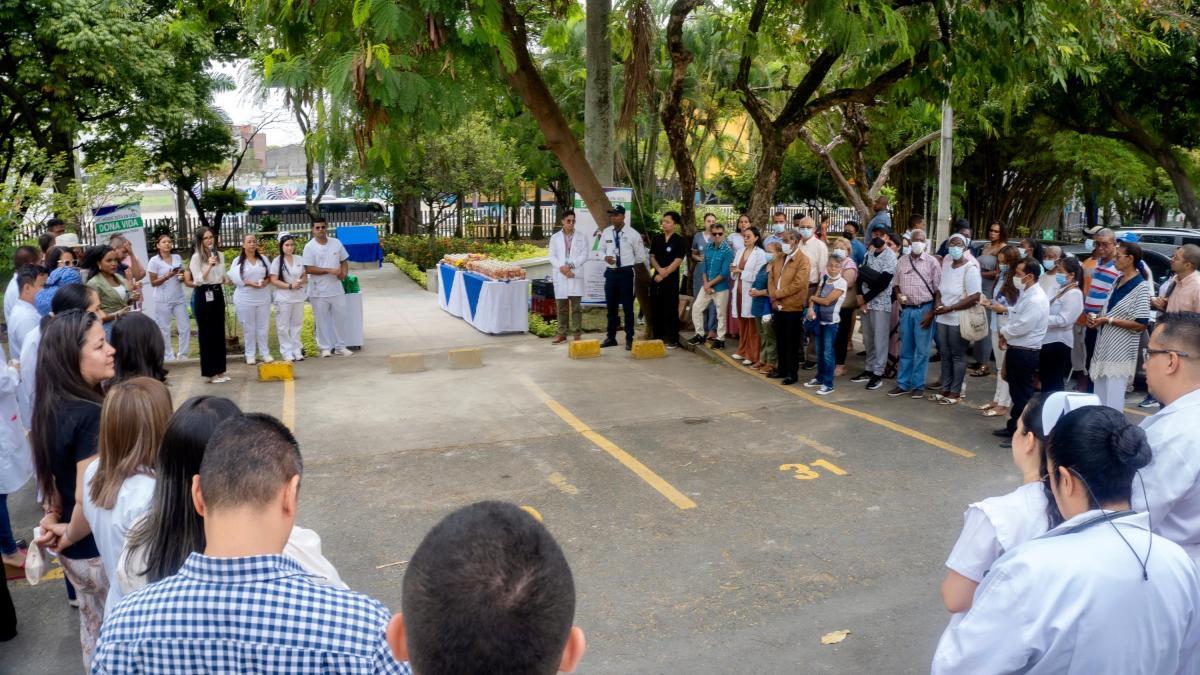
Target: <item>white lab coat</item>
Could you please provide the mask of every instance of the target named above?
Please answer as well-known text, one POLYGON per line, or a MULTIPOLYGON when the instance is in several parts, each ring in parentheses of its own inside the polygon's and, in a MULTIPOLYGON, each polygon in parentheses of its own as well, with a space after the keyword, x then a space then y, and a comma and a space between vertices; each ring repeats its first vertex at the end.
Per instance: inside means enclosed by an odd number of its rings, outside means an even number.
POLYGON ((16 394, 19 378, 18 372, 10 366, 0 364, 0 494, 12 494, 21 488, 33 474, 32 453, 26 437, 25 429, 19 418, 16 394))
POLYGON ((1015 548, 998 560, 975 593, 972 610, 941 637, 932 665, 932 674, 1016 673, 1068 675, 1197 673, 1196 649, 1200 638, 1200 572, 1181 547, 1148 531, 1146 513, 1134 513, 1105 523, 1099 510, 1078 515, 1040 537, 1015 548), (1147 564, 1147 581, 1134 554, 1145 560, 1150 537, 1155 538, 1147 564), (1077 529, 1098 518, 1090 527, 1077 529))
POLYGON ((1182 397, 1141 423, 1153 452, 1153 460, 1139 472, 1145 485, 1145 494, 1138 479, 1133 480, 1133 505, 1136 510, 1148 512, 1155 532, 1183 547, 1190 556, 1200 564, 1200 435, 1197 431, 1197 418, 1200 414, 1200 388, 1182 397))
POLYGON ((553 272, 554 291, 556 299, 565 299, 569 297, 582 297, 584 293, 583 266, 589 255, 589 240, 578 230, 574 230, 570 255, 566 254, 566 238, 564 232, 560 230, 552 235, 549 246, 549 257, 553 272), (568 264, 573 265, 575 276, 571 279, 560 272, 560 268, 568 264))
MULTIPOLYGON (((754 316, 751 310, 753 298, 749 295, 759 271, 767 261, 767 254, 762 248, 755 246, 750 254, 745 267, 740 273, 740 304, 735 306, 740 310, 736 317, 741 318, 753 318, 754 316)), ((742 252, 735 252, 733 266, 740 264, 742 252)))

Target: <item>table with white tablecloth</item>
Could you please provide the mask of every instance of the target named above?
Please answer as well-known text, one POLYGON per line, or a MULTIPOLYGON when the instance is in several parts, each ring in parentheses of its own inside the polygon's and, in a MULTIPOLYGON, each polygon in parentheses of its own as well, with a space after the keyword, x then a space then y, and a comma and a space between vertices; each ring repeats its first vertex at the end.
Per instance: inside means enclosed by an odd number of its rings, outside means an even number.
POLYGON ((438 264, 439 279, 438 298, 439 306, 452 315, 460 317, 482 332, 492 334, 528 331, 529 281, 524 279, 497 281, 477 273, 447 265, 438 264))

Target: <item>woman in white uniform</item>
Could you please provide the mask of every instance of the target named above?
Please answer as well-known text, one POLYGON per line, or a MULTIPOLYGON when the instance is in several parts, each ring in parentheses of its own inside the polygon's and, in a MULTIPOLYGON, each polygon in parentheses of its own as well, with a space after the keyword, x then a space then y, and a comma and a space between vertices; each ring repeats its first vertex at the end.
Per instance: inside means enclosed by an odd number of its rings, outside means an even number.
POLYGON ((182 284, 183 268, 181 255, 172 253, 174 242, 170 234, 162 234, 156 241, 157 255, 150 260, 146 268, 154 292, 155 314, 154 318, 162 334, 165 348, 165 361, 188 358, 189 353, 190 331, 191 325, 185 303, 182 284), (173 317, 178 335, 178 349, 171 350, 171 321, 173 317))
POLYGON ((1052 499, 1046 474, 1045 447, 1048 433, 1063 414, 1087 405, 1099 405, 1099 398, 1089 394, 1058 392, 1032 398, 1019 419, 1012 441, 1013 460, 1022 477, 1022 485, 1012 492, 971 504, 964 515, 964 527, 946 563, 949 570, 942 584, 941 595, 947 610, 954 614, 950 625, 955 625, 970 607, 976 589, 992 566, 1004 553, 1060 524, 1062 517, 1052 499))
POLYGON ((1180 546, 1148 531, 1149 517, 1129 509, 1134 474, 1152 459, 1145 433, 1112 408, 1092 405, 1066 414, 1053 428, 1045 452, 1052 495, 1066 522, 1000 557, 977 590, 969 613, 943 635, 932 663, 932 673, 1128 674, 1197 673, 1200 665, 1196 658, 1200 634, 1200 572, 1180 546))
POLYGON ((271 288, 269 280, 269 262, 260 253, 255 235, 249 234, 244 237, 241 251, 231 264, 228 276, 235 287, 234 302, 238 318, 243 328, 245 347, 245 360, 248 365, 254 365, 256 350, 266 364, 272 362, 268 344, 271 297, 271 288))
POLYGON ((275 288, 274 295, 277 335, 282 358, 286 361, 300 361, 304 359, 301 341, 301 335, 306 297, 306 287, 307 280, 302 259, 295 255, 296 242, 292 235, 286 234, 280 238, 279 246, 281 254, 270 264, 270 282, 275 288))

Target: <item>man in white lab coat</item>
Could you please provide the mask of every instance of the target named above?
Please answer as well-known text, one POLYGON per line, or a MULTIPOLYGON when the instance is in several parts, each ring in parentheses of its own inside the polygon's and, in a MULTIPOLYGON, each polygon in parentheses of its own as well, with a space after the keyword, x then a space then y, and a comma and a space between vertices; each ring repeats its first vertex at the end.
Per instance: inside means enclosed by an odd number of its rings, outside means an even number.
POLYGON ((1133 502, 1135 509, 1148 511, 1155 532, 1179 544, 1195 560, 1200 562, 1200 432, 1197 420, 1200 415, 1200 312, 1165 313, 1151 334, 1145 356, 1146 377, 1150 391, 1162 404, 1161 411, 1141 422, 1154 453, 1153 460, 1141 473, 1145 483, 1145 492, 1135 480, 1133 502))
POLYGON ((1056 504, 1066 521, 1050 531, 1009 551, 997 561, 976 591, 971 609, 958 624, 946 629, 932 663, 932 675, 1000 673, 1061 674, 1196 673, 1200 625, 1200 571, 1180 546, 1149 531, 1148 515, 1130 510, 1130 492, 1136 471, 1150 462, 1151 450, 1142 431, 1127 422, 1122 412, 1100 406, 1085 406, 1062 417, 1050 437, 1046 452, 1047 469, 1056 504))
POLYGON ((567 211, 561 220, 562 228, 551 236, 549 247, 549 257, 553 272, 554 293, 557 312, 557 335, 553 344, 560 344, 566 341, 569 322, 570 329, 576 340, 581 338, 581 302, 584 290, 583 267, 589 255, 587 239, 575 229, 576 216, 573 211, 567 211))

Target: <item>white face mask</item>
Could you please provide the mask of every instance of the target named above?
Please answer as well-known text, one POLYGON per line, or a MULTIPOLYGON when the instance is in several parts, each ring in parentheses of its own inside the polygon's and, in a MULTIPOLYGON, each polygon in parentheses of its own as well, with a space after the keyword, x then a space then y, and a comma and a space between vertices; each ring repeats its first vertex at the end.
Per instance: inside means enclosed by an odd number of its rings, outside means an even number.
POLYGON ((792 251, 792 245, 786 241, 781 244, 782 248, 782 252, 786 255, 790 254, 792 251))
POLYGON ((1014 280, 1014 285, 1021 291, 1025 291, 1028 287, 1026 283, 1024 278, 1018 278, 1014 280))
POLYGON ((782 233, 785 229, 785 225, 781 223, 773 223, 773 232, 778 233, 782 233))
POLYGON ((911 253, 914 254, 919 255, 923 254, 926 250, 926 241, 914 241, 911 245, 911 253))
POLYGON ((840 249, 835 249, 831 254, 834 259, 842 260, 846 258, 846 252, 840 249))
POLYGON ((901 251, 903 255, 908 255, 910 254, 912 250, 911 246, 906 246, 902 247, 901 251))
POLYGON ((801 228, 800 231, 801 236, 805 239, 811 238, 815 231, 811 228, 801 228))

